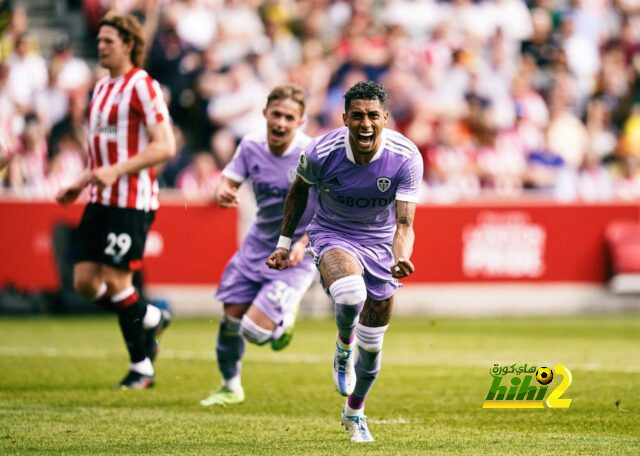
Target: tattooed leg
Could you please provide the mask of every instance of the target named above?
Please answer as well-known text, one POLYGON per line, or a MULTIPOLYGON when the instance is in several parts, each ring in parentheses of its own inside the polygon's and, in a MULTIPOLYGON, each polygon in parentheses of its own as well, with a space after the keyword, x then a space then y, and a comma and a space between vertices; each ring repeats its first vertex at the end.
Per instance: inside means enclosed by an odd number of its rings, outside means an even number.
POLYGON ((350 275, 355 275, 362 276, 363 271, 357 260, 350 254, 338 248, 334 248, 324 253, 321 259, 319 269, 326 287, 330 288, 334 281, 350 275))
POLYGON ((323 256, 320 263, 320 271, 335 305, 335 319, 338 332, 336 340, 336 348, 333 365, 333 378, 336 388, 341 395, 347 396, 352 392, 355 385, 354 359, 355 351, 355 327, 359 314, 363 307, 367 294, 365 283, 362 275, 363 271, 357 260, 343 250, 337 248, 328 251, 323 256))
POLYGON ((392 296, 382 301, 375 300, 370 297, 367 297, 363 310, 361 314, 359 323, 367 327, 379 327, 388 325, 390 321, 393 305, 394 297, 392 296))
POLYGON ((335 315, 338 332, 338 344, 347 349, 353 343, 355 325, 359 314, 363 307, 367 293, 360 265, 352 256, 342 250, 336 248, 325 253, 321 259, 320 268, 324 281, 335 303, 335 315))

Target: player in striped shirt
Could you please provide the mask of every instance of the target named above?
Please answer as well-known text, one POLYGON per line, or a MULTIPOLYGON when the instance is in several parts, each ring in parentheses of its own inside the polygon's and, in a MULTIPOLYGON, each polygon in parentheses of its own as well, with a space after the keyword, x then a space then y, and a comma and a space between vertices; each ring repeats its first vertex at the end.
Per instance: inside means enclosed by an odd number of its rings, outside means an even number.
POLYGON ((140 270, 146 237, 158 206, 158 185, 154 167, 175 155, 175 144, 168 112, 159 84, 140 68, 143 63, 144 39, 141 25, 133 16, 108 14, 99 22, 98 45, 99 62, 110 74, 99 81, 94 88, 88 116, 88 141, 89 167, 70 187, 61 189, 56 198, 60 204, 67 205, 75 201, 85 187, 89 186, 89 200, 76 233, 74 248, 74 287, 79 294, 117 313, 120 327, 130 356, 129 372, 119 384, 120 388, 145 389, 154 385, 154 370, 152 362, 157 352, 157 335, 168 323, 171 316, 167 309, 161 309, 141 302, 132 282, 134 271, 140 270))
POLYGON ((342 411, 342 422, 354 442, 369 442, 373 440, 364 417, 364 401, 380 370, 383 338, 390 320, 394 293, 399 285, 397 279, 406 277, 415 270, 410 258, 414 240, 413 221, 423 169, 422 158, 415 145, 400 133, 384 128, 389 116, 385 106, 387 96, 383 86, 370 81, 356 83, 345 95, 344 127, 334 130, 314 140, 300 157, 297 172, 298 176, 287 197, 281 235, 276 249, 267 260, 268 267, 281 270, 288 268, 290 239, 306 207, 310 188, 314 187, 317 193, 317 210, 307 229, 311 248, 325 288, 335 303, 335 314, 338 330, 333 369, 334 382, 340 394, 348 397, 342 411))

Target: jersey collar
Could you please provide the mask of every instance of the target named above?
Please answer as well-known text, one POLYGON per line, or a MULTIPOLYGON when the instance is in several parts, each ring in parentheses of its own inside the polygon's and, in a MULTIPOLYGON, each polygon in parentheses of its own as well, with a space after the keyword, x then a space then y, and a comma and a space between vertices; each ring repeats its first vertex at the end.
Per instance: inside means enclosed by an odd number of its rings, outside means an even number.
POLYGON ((114 83, 118 82, 123 79, 124 79, 134 72, 138 71, 138 67, 133 66, 129 71, 113 78, 109 77, 109 81, 110 83, 114 83))
MULTIPOLYGON (((300 142, 301 137, 302 133, 298 128, 295 133, 294 137, 288 147, 282 155, 276 157, 284 157, 289 155, 295 152, 300 142)), ((263 132, 262 130, 264 145, 264 149, 270 154, 275 156, 270 150, 268 142, 268 133, 265 128, 263 132)))
POLYGON ((294 137, 288 147, 281 156, 285 156, 289 155, 295 151, 297 149, 299 142, 301 134, 300 130, 298 128, 295 133, 294 137))
MULTIPOLYGON (((349 140, 349 132, 348 128, 345 128, 345 137, 344 142, 345 140, 346 155, 347 159, 353 163, 359 166, 364 166, 362 165, 358 165, 355 160, 351 146, 349 140)), ((386 129, 383 129, 381 136, 381 141, 378 149, 369 162, 371 163, 379 159, 385 146, 386 140, 386 129)))

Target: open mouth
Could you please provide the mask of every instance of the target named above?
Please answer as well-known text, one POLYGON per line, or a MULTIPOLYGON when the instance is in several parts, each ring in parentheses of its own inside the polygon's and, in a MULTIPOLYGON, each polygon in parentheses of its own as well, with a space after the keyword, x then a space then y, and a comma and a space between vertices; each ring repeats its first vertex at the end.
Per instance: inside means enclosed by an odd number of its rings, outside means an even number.
POLYGON ((284 138, 286 133, 284 130, 278 130, 272 129, 271 131, 271 135, 277 138, 284 138))
POLYGON ((356 136, 357 142, 360 148, 370 148, 373 144, 374 138, 374 134, 375 133, 372 132, 368 133, 358 133, 356 136))

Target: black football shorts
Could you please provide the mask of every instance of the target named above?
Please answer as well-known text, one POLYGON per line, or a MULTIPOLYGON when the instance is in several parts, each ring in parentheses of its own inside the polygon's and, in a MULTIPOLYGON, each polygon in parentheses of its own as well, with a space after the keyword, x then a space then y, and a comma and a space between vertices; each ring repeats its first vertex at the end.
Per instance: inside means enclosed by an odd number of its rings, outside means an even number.
POLYGON ((153 211, 147 212, 140 210, 128 208, 122 208, 97 204, 88 204, 85 209, 80 223, 74 234, 73 247, 73 255, 74 263, 88 261, 102 264, 122 269, 134 271, 141 269, 144 248, 148 232, 155 216, 153 211))

